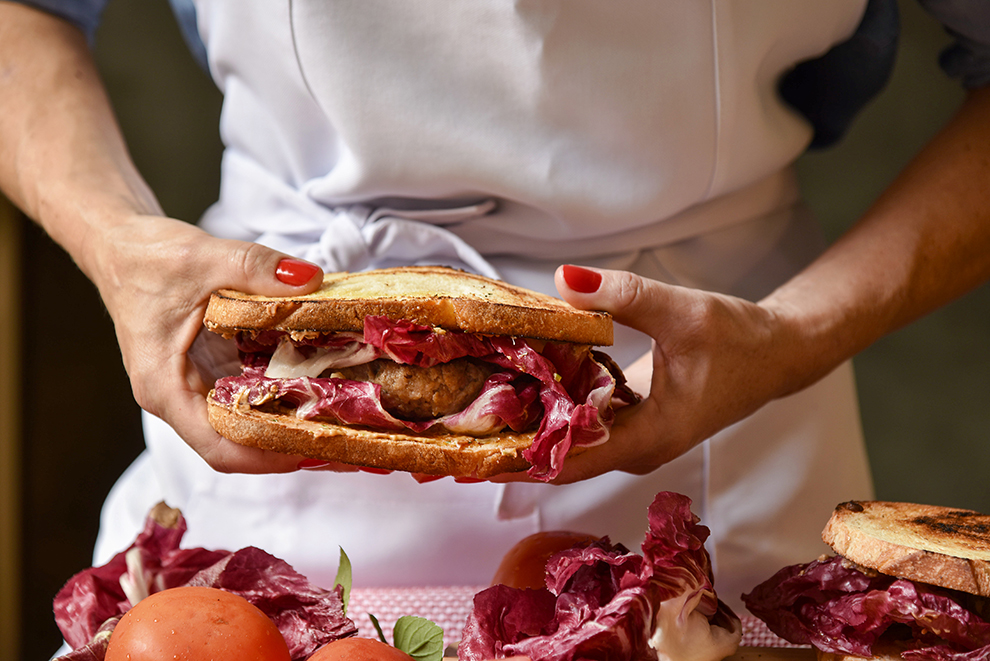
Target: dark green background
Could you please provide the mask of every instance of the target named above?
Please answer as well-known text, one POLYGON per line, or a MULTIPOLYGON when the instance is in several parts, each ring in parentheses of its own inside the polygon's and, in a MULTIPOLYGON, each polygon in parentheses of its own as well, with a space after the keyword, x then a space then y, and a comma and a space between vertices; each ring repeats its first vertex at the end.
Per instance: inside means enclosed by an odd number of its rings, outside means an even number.
MULTIPOLYGON (((138 413, 124 375, 111 324, 92 286, 78 273, 71 261, 36 228, 25 228, 24 298, 25 432, 24 462, 25 550, 23 659, 47 658, 61 641, 50 613, 51 598, 66 579, 88 565, 101 503, 115 478, 141 449, 138 413)), ((990 289, 988 285, 869 348, 856 360, 865 429, 879 497, 969 507, 990 512, 990 493, 984 477, 990 454, 990 289)), ((186 51, 164 0, 113 0, 97 38, 96 52, 134 158, 170 215, 194 221, 216 196, 220 148, 217 130, 220 96, 186 51)), ((962 90, 936 67, 937 52, 948 40, 939 26, 925 16, 912 0, 901 1, 905 35, 894 79, 885 93, 860 117, 847 139, 835 149, 803 158, 799 166, 806 195, 833 237, 847 227, 949 115, 962 97, 962 90)))

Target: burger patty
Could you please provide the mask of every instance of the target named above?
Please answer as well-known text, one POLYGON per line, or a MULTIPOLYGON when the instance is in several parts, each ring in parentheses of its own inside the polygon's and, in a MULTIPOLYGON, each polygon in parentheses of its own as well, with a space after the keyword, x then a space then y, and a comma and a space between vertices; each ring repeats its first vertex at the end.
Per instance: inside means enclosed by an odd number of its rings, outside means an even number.
POLYGON ((357 366, 334 370, 333 376, 381 385, 381 402, 386 411, 399 418, 409 420, 427 420, 455 413, 464 409, 478 396, 485 381, 496 369, 490 364, 468 358, 463 358, 429 367, 421 367, 396 363, 386 359, 381 359, 357 366))

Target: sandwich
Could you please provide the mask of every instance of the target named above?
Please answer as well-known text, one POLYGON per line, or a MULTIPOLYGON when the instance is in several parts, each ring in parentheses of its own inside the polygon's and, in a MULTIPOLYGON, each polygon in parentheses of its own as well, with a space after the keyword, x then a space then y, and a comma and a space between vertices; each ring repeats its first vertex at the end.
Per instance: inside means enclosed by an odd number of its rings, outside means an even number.
POLYGON ((852 661, 863 658, 956 661, 990 659, 990 516, 968 510, 896 502, 852 501, 837 505, 821 537, 836 552, 809 563, 786 567, 742 598, 746 607, 778 635, 792 643, 814 646, 821 661, 852 661))
POLYGON ((549 482, 560 473, 565 456, 607 441, 616 407, 639 401, 612 360, 592 347, 611 345, 614 325, 608 313, 575 309, 557 298, 439 265, 327 274, 316 293, 279 299, 220 289, 211 296, 204 319, 207 329, 237 342, 242 373, 218 379, 208 397, 210 423, 224 438, 246 445, 333 462, 430 475, 480 478, 526 470, 534 478, 549 482))

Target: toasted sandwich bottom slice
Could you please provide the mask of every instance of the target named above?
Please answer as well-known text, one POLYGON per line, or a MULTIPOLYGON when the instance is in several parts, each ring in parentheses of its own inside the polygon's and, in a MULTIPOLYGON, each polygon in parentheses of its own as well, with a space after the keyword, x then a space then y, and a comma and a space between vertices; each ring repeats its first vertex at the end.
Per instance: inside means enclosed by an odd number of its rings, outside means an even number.
POLYGON ((504 473, 523 471, 531 466, 521 453, 532 444, 536 431, 503 433, 483 438, 454 434, 422 434, 387 432, 347 426, 260 411, 256 409, 244 410, 219 404, 208 398, 209 422, 220 435, 242 445, 329 461, 383 469, 444 476, 485 478, 504 473))

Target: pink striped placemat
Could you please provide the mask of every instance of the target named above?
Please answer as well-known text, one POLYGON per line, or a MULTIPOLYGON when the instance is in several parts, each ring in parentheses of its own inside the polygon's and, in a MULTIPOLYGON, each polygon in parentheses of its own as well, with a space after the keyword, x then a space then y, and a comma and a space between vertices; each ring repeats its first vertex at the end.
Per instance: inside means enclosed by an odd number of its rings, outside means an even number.
MULTIPOLYGON (((392 641, 392 628, 397 619, 405 615, 412 615, 426 618, 434 622, 444 630, 445 641, 449 644, 459 640, 475 594, 486 586, 454 586, 450 587, 417 587, 352 589, 347 613, 359 628, 359 635, 367 637, 378 637, 368 613, 375 616, 388 640, 392 641)), ((775 635, 757 617, 741 616, 743 627, 742 647, 792 647, 793 645, 775 635)))

